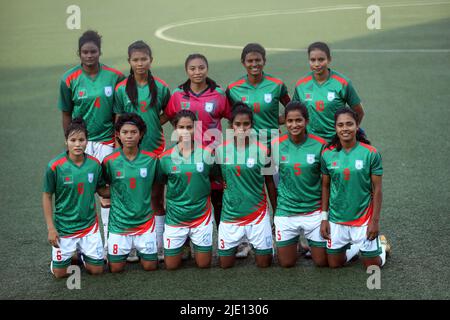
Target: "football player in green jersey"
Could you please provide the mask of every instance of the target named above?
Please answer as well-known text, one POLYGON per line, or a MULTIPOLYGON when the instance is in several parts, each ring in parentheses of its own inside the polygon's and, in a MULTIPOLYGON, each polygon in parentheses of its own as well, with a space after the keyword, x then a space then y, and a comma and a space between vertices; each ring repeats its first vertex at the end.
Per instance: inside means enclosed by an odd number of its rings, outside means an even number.
POLYGON ((67 146, 67 150, 49 163, 44 180, 43 209, 48 231, 48 240, 52 247, 52 257, 51 270, 55 277, 59 278, 68 276, 67 267, 71 264, 72 256, 76 250, 80 250, 86 268, 89 273, 97 275, 103 273, 103 246, 101 237, 98 231, 98 222, 95 207, 95 191, 105 197, 109 197, 109 188, 105 185, 99 161, 93 157, 85 154, 88 134, 85 124, 81 118, 74 118, 65 130, 65 142, 67 146), (52 196, 55 195, 55 209, 53 213, 52 196))
POLYGON ((253 113, 243 102, 237 102, 233 107, 232 115, 230 120, 234 135, 216 148, 216 160, 220 167, 223 180, 225 185, 221 221, 218 232, 218 245, 220 265, 223 269, 234 266, 236 249, 246 237, 255 249, 256 263, 258 267, 267 267, 271 265, 273 248, 272 228, 268 208, 265 187, 267 187, 268 193, 272 208, 276 209, 276 190, 272 174, 267 164, 270 164, 268 148, 258 142, 253 129, 253 113))
MULTIPOLYGON (((65 131, 72 118, 78 117, 82 117, 86 124, 89 135, 86 149, 86 153, 97 158, 101 162, 109 154, 113 151, 114 145, 113 113, 114 95, 114 89, 117 83, 124 79, 124 75, 119 71, 100 63, 101 47, 101 37, 96 31, 88 30, 82 34, 78 41, 78 53, 81 63, 67 71, 63 76, 60 83, 60 90, 58 106, 62 113, 62 123, 63 129, 65 131)), ((101 199, 101 214, 105 239, 107 235, 107 230, 109 211, 109 199, 101 199)))
POLYGON ((277 209, 275 213, 274 222, 276 227, 275 232, 278 260, 279 264, 284 267, 291 267, 295 265, 297 260, 297 247, 302 229, 310 247, 313 261, 318 266, 327 266, 326 241, 320 236, 321 214, 321 181, 320 162, 321 154, 327 142, 323 139, 307 133, 306 128, 309 118, 306 106, 296 101, 291 101, 285 109, 286 126, 288 133, 277 138, 272 141, 272 157, 279 168, 280 180, 278 186, 277 209))
POLYGON ((386 254, 391 250, 385 236, 379 234, 379 226, 382 198, 382 176, 383 172, 381 156, 378 150, 371 146, 363 134, 358 131, 358 114, 354 111, 345 107, 338 110, 335 115, 336 136, 322 154, 322 213, 321 234, 327 241, 328 265, 333 268, 343 266, 349 259, 345 252, 350 244, 358 245, 364 264, 367 268, 372 265, 383 266, 386 260, 386 254))
POLYGON ((308 127, 308 132, 321 137, 329 141, 335 135, 334 124, 334 114, 338 109, 347 105, 355 111, 358 115, 359 122, 361 122, 364 115, 364 111, 359 98, 349 78, 342 74, 330 68, 331 58, 330 50, 327 44, 320 42, 315 42, 308 47, 308 58, 311 71, 297 82, 294 91, 293 100, 302 102, 307 106, 310 116, 310 121, 308 127))
MULTIPOLYGON (((161 79, 152 74, 151 69, 153 58, 152 50, 148 44, 140 40, 129 45, 128 50, 128 61, 130 65, 130 73, 128 77, 117 85, 115 89, 115 100, 114 111, 116 114, 116 118, 121 114, 128 112, 132 112, 138 114, 144 121, 147 127, 147 131, 140 146, 141 149, 160 155, 164 151, 165 145, 165 141, 162 126, 168 120, 163 112, 170 98, 170 91, 168 85, 161 79)), ((162 259, 164 222, 164 185, 157 185, 153 188, 152 201, 156 208, 156 232, 160 258, 162 259)), ((134 250, 127 259, 131 262, 137 260, 134 250)))
POLYGON ((178 141, 175 145, 163 153, 160 157, 161 171, 167 183, 166 206, 166 217, 164 237, 164 253, 166 269, 175 270, 181 265, 183 246, 189 236, 195 249, 195 259, 198 267, 203 268, 210 267, 212 255, 212 242, 214 217, 211 196, 210 177, 213 172, 214 158, 211 150, 203 146, 201 140, 194 141, 194 125, 197 118, 191 110, 180 110, 174 117, 172 121, 178 141))

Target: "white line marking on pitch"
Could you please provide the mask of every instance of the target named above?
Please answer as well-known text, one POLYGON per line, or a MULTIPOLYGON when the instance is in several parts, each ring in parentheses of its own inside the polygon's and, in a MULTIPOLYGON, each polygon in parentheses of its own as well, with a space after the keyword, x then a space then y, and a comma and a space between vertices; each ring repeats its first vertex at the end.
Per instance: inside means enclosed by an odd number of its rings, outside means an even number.
MULTIPOLYGON (((156 30, 154 34, 157 38, 174 43, 196 46, 203 46, 216 48, 233 49, 241 50, 243 46, 197 42, 184 40, 168 36, 164 34, 167 30, 189 25, 220 21, 235 20, 243 18, 252 18, 277 15, 287 15, 322 12, 350 10, 357 10, 366 9, 366 6, 348 4, 339 6, 321 7, 297 10, 280 10, 268 11, 251 14, 240 14, 187 20, 162 26, 156 30)), ((335 48, 332 52, 363 53, 445 53, 450 52, 450 49, 341 49, 335 48)), ((399 3, 378 5, 383 8, 421 6, 444 5, 450 5, 450 2, 430 2, 426 3, 399 3)), ((266 48, 267 51, 284 52, 305 52, 307 49, 283 48, 266 48)))

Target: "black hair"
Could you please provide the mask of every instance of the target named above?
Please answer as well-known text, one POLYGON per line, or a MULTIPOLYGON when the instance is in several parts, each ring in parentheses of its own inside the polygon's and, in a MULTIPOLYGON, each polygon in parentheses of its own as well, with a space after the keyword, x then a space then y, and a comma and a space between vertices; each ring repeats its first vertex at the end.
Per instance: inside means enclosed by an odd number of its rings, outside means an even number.
POLYGON ((248 105, 243 102, 239 101, 235 103, 234 103, 232 107, 232 111, 230 121, 231 126, 233 122, 237 115, 242 115, 240 114, 248 115, 250 119, 252 127, 253 127, 254 123, 254 119, 252 110, 250 109, 248 105))
POLYGON ((241 61, 243 64, 247 55, 248 54, 252 52, 260 53, 262 56, 265 63, 266 59, 266 52, 263 46, 257 43, 248 43, 243 49, 241 55, 241 61))
POLYGON ((196 117, 195 113, 189 110, 180 110, 180 111, 176 113, 174 117, 171 121, 172 124, 175 128, 181 118, 190 118, 193 122, 197 121, 197 117, 196 117))
MULTIPOLYGON (((185 63, 185 70, 187 70, 187 65, 188 67, 189 62, 195 59, 202 59, 206 64, 207 68, 209 68, 209 66, 207 58, 203 55, 198 53, 193 53, 195 54, 191 54, 186 58, 185 63)), ((188 78, 187 81, 180 85, 179 88, 183 90, 185 93, 185 95, 189 95, 190 86, 191 82, 188 78)), ((211 91, 213 91, 218 87, 217 83, 213 80, 207 76, 206 81, 206 82, 211 91)))
POLYGON ((101 53, 101 36, 97 31, 91 30, 86 30, 79 39, 78 44, 78 51, 79 55, 81 51, 81 47, 85 44, 89 42, 93 42, 98 48, 101 53))
MULTIPOLYGON (((127 80, 125 89, 128 96, 133 106, 138 107, 138 91, 133 69, 130 67, 130 73, 127 80)), ((138 40, 131 44, 128 48, 128 58, 130 58, 133 51, 144 51, 148 54, 151 59, 152 57, 152 51, 149 45, 147 45, 143 40, 138 40)), ((148 81, 149 91, 151 96, 151 100, 150 107, 153 107, 157 102, 157 89, 156 85, 155 80, 150 70, 148 70, 148 81)))
POLYGON ((309 120, 309 114, 307 108, 302 102, 298 101, 291 101, 286 105, 285 110, 285 118, 287 118, 288 113, 292 111, 298 111, 302 114, 303 118, 307 121, 309 120))
MULTIPOLYGON (((119 133, 122 127, 126 124, 132 124, 136 126, 141 134, 142 134, 142 138, 140 139, 139 144, 141 143, 144 136, 147 131, 147 127, 144 121, 138 114, 134 113, 125 113, 120 115, 116 123, 115 124, 115 129, 116 133, 119 133)), ((117 138, 118 142, 122 147, 123 145, 119 138, 117 138)))
POLYGON ((326 54, 328 59, 331 59, 331 55, 329 46, 326 43, 322 42, 313 42, 315 43, 310 44, 307 51, 309 56, 311 51, 315 50, 319 50, 325 52, 326 54))
MULTIPOLYGON (((338 109, 335 114, 334 117, 334 122, 336 127, 337 120, 340 114, 348 114, 352 116, 356 123, 357 124, 359 123, 359 119, 358 115, 355 111, 350 108, 346 107, 341 107, 343 108, 338 109)), ((337 150, 337 151, 341 151, 342 147, 341 143, 337 134, 335 134, 330 142, 327 147, 330 147, 335 146, 337 150)), ((356 135, 356 140, 364 143, 369 145, 371 144, 369 140, 367 139, 366 135, 363 131, 359 130, 357 130, 356 135)))
POLYGON ((70 135, 74 132, 83 132, 85 135, 87 140, 88 136, 88 133, 86 125, 82 117, 78 117, 73 119, 72 120, 71 122, 68 126, 64 132, 65 139, 67 140, 70 135))

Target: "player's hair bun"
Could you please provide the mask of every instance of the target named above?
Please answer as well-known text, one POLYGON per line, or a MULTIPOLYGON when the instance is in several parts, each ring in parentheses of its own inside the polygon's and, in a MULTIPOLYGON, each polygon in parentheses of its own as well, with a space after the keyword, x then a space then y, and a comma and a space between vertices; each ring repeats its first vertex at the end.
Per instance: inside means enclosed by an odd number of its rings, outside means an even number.
POLYGON ((84 127, 86 127, 86 125, 82 117, 78 117, 74 118, 71 122, 71 124, 76 125, 80 125, 84 127))

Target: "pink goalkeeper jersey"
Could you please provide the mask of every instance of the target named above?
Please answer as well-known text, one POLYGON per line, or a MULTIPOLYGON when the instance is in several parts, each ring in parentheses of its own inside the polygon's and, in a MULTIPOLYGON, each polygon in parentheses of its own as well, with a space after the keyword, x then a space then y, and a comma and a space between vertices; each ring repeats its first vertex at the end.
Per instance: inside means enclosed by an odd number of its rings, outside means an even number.
POLYGON ((203 146, 210 146, 213 150, 214 148, 211 144, 215 139, 204 133, 211 129, 216 129, 222 132, 221 119, 225 118, 229 119, 230 115, 230 108, 224 91, 219 87, 212 91, 209 86, 207 89, 198 95, 190 91, 186 94, 181 88, 177 88, 173 93, 164 111, 168 118, 171 119, 175 117, 176 113, 182 110, 190 110, 196 114, 198 121, 201 121, 201 132, 196 131, 195 133, 197 141, 202 141, 203 146))

